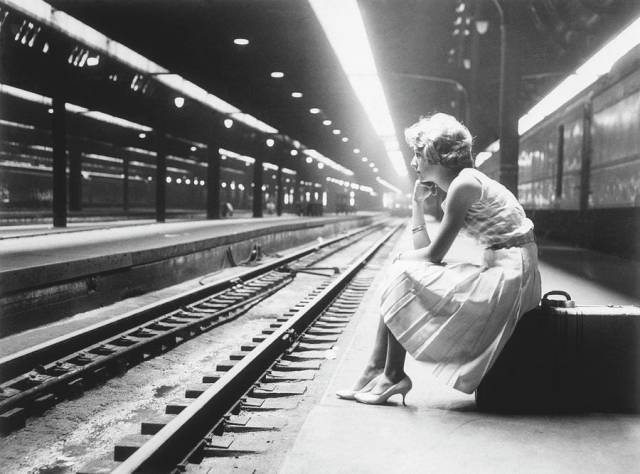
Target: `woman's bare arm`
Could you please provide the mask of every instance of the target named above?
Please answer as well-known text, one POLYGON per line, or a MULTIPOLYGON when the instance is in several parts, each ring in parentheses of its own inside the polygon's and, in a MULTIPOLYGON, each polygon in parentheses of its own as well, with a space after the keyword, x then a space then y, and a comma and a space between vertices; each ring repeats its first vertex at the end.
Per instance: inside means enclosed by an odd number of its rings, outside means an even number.
MULTIPOLYGON (((439 263, 446 254, 463 225, 466 214, 470 206, 481 197, 481 187, 479 182, 472 177, 461 177, 453 181, 449 189, 439 234, 425 246, 419 248, 412 252, 407 252, 402 254, 401 259, 426 259, 435 263, 439 263)), ((414 249, 417 238, 414 234, 414 249)), ((422 218, 424 222, 424 216, 422 218)))

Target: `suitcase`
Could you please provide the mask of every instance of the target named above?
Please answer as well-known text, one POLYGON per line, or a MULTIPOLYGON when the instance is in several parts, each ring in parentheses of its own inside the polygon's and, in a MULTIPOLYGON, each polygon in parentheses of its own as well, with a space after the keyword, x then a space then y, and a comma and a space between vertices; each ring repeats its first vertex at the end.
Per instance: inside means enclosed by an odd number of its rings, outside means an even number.
POLYGON ((544 295, 538 308, 523 315, 510 339, 492 367, 484 377, 475 394, 478 409, 486 411, 507 412, 543 412, 556 413, 579 412, 603 412, 640 413, 640 306, 633 305, 583 306, 575 305, 568 293, 561 291, 553 291, 544 295))

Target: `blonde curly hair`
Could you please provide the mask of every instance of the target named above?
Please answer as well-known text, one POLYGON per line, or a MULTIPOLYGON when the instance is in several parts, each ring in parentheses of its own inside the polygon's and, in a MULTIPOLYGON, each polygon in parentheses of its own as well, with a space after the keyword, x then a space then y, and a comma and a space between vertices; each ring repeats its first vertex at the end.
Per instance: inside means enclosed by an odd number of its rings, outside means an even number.
POLYGON ((437 113, 431 116, 423 117, 405 130, 405 139, 408 145, 416 149, 426 148, 425 155, 430 164, 439 164, 445 167, 453 169, 474 168, 474 163, 471 152, 472 142, 472 136, 468 129, 452 116, 444 113, 437 113))

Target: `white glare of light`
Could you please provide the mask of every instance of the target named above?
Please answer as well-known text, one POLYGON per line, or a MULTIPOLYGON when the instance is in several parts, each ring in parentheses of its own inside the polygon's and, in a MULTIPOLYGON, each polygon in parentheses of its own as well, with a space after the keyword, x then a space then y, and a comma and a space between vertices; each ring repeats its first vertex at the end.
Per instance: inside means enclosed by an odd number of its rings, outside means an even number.
POLYGON ((197 151, 197 147, 195 146, 191 146, 190 149, 191 152, 193 152, 197 151))
POLYGON ((523 134, 595 82, 601 76, 607 74, 618 60, 640 43, 640 16, 632 23, 592 56, 572 74, 564 80, 519 120, 518 127, 519 135, 523 134))
POLYGON ((320 109, 315 107, 314 108, 310 108, 309 111, 312 114, 318 114, 320 111, 320 109))
POLYGON ((365 155, 363 158, 362 156, 362 161, 365 162, 369 161, 368 160, 368 159, 365 155))
POLYGON ((238 188, 240 191, 244 191, 245 187, 241 182, 239 185, 238 183, 238 188))
POLYGON ((342 141, 346 143, 347 141, 348 143, 349 139, 348 137, 344 137, 343 136, 342 141))
POLYGON ((332 132, 334 135, 338 135, 342 132, 338 129, 333 129, 332 132))
POLYGON ((383 179, 379 177, 376 177, 376 181, 382 185, 386 187, 392 191, 398 194, 402 194, 402 191, 396 187, 392 185, 383 179))
POLYGON ((172 178, 168 176, 167 176, 165 180, 167 182, 165 183, 170 183, 172 182, 172 178))
POLYGON ((324 164, 322 163, 318 163, 318 169, 322 169, 324 168, 324 164))
POLYGON ((138 134, 138 136, 141 140, 142 139, 146 138, 146 133, 141 132, 141 133, 138 134))
POLYGON ((90 56, 87 60, 86 64, 91 67, 96 66, 99 64, 99 56, 90 56))
POLYGON ((491 158, 492 154, 491 152, 487 151, 482 151, 476 155, 475 162, 475 167, 479 166, 484 163, 487 159, 491 158))
POLYGON ((191 180, 188 178, 185 180, 185 184, 189 185, 190 183, 191 185, 191 180))
POLYGON ((312 7, 355 93, 362 105, 377 135, 384 141, 388 140, 393 142, 391 146, 385 146, 385 150, 398 176, 406 176, 407 172, 405 163, 401 153, 394 153, 401 150, 396 138, 396 133, 378 74, 357 0, 309 0, 312 7))
POLYGON ((49 114, 53 114, 54 112, 53 108, 49 108, 48 111, 49 114))
POLYGON ((245 46, 249 44, 249 40, 245 38, 235 38, 233 42, 234 42, 234 44, 242 46, 245 46))
POLYGON ((313 159, 312 158, 308 156, 306 159, 306 163, 312 163, 313 159))
POLYGON ((374 173, 378 173, 378 168, 376 167, 373 168, 374 173))
POLYGON ((227 183, 226 182, 222 182, 221 185, 222 188, 226 188, 227 187, 227 183))
POLYGON ((298 155, 298 151, 294 149, 293 148, 290 152, 291 157, 292 156, 296 156, 298 155))
POLYGON ((275 142, 272 138, 268 138, 266 141, 267 148, 268 147, 273 147, 275 143, 275 142))
POLYGON ((49 46, 48 42, 43 45, 43 47, 42 52, 46 54, 49 50, 49 46))
POLYGON ((230 188, 231 190, 235 190, 236 187, 235 182, 236 181, 232 181, 230 184, 230 188))
POLYGON ((230 128, 232 127, 234 122, 233 121, 233 120, 228 118, 226 119, 225 119, 223 123, 224 123, 225 128, 229 129, 230 128))
POLYGON ((360 149, 356 148, 354 148, 353 151, 354 154, 358 154, 360 153, 360 149))
POLYGON ((273 71, 275 72, 271 72, 270 76, 273 78, 282 78, 284 77, 284 73, 280 71, 273 71))
POLYGON ((375 165, 373 162, 368 165, 372 168, 376 166, 375 165))
POLYGON ((323 125, 328 126, 332 124, 332 121, 327 119, 323 120, 323 125))
POLYGON ((205 184, 206 184, 204 180, 201 180, 200 183, 201 186, 205 186, 205 184))
POLYGON ((195 178, 193 182, 193 184, 197 186, 198 184, 199 186, 199 179, 197 178, 195 178))
POLYGON ((184 105, 185 100, 184 97, 179 96, 174 98, 174 103, 177 108, 182 108, 184 105))
POLYGON ((291 97, 296 98, 302 98, 303 96, 304 95, 300 92, 295 91, 291 93, 291 97))
POLYGON ((464 12, 464 11, 466 7, 465 3, 461 3, 455 8, 456 13, 460 13, 464 12))

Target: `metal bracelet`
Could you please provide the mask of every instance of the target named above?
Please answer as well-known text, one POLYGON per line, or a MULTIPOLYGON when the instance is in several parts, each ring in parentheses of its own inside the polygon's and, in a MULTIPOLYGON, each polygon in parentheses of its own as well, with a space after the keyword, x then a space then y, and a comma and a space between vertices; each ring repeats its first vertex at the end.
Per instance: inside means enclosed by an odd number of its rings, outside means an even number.
POLYGON ((426 228, 424 224, 417 226, 412 228, 412 232, 415 233, 416 233, 422 230, 426 230, 426 228))

